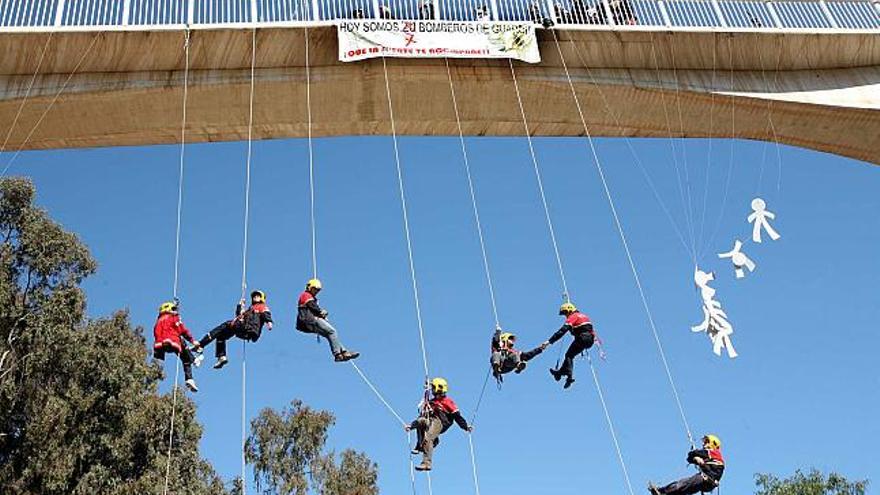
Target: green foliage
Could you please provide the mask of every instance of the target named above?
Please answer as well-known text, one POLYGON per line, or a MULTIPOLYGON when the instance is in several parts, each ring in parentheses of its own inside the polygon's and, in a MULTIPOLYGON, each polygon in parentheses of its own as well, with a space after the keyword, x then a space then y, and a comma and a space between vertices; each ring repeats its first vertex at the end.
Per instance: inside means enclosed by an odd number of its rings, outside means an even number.
MULTIPOLYGON (((27 495, 146 494, 163 493, 172 398, 156 393, 162 370, 148 363, 142 329, 133 327, 125 311, 95 321, 85 318, 86 298, 78 284, 96 270, 96 264, 81 241, 49 218, 46 212, 34 206, 35 187, 25 179, 1 179, 0 184, 0 316, 0 492, 27 495)), ((182 393, 178 393, 169 493, 195 495, 218 495, 227 493, 210 465, 200 457, 197 448, 202 431, 195 419, 195 405, 182 393)))
POLYGON ((335 452, 323 453, 328 431, 336 420, 330 412, 313 410, 298 400, 294 401, 280 413, 268 408, 262 410, 251 423, 251 433, 245 446, 246 460, 254 466, 254 476, 258 489, 267 494, 274 493, 285 495, 307 495, 311 486, 312 492, 324 495, 378 495, 377 466, 364 454, 349 450, 343 451, 337 464, 335 452))
POLYGON ((864 495, 868 484, 867 480, 857 481, 849 481, 844 476, 834 473, 826 475, 813 468, 809 473, 804 473, 799 470, 789 477, 782 479, 770 474, 756 474, 756 481, 757 489, 756 495, 864 495))

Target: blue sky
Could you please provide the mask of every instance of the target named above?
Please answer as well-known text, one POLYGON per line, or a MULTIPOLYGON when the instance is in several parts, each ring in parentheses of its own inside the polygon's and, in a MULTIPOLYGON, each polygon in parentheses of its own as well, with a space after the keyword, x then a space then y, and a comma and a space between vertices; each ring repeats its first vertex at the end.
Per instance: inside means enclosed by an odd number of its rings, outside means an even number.
MULTIPOLYGON (((597 146, 694 434, 710 431, 722 437, 729 466, 724 485, 726 493, 752 493, 754 472, 786 473, 811 466, 880 480, 876 459, 867 454, 879 438, 880 384, 876 364, 880 228, 880 172, 869 164, 782 146, 780 170, 772 144, 735 141, 707 140, 676 141, 681 168, 687 156, 692 208, 684 208, 667 139, 630 140, 682 232, 688 211, 697 221, 695 243, 708 253, 701 265, 718 273, 717 292, 735 327, 736 360, 714 357, 707 336, 688 331, 702 316, 692 283, 692 262, 622 139, 597 139, 597 146), (744 246, 759 268, 744 280, 735 281, 730 265, 714 256, 749 236, 749 202, 759 191, 777 215, 780 242, 744 246), (730 161, 734 166, 727 204, 721 200, 730 161)), ((266 290, 278 326, 248 349, 248 415, 298 399, 337 414, 329 446, 362 450, 379 463, 382 493, 411 492, 403 430, 348 365, 332 363, 325 344, 294 330, 295 300, 310 273, 307 148, 305 140, 276 140, 254 143, 248 287, 266 290)), ((636 492, 642 493, 647 480, 663 481, 690 473, 683 460, 688 443, 600 183, 581 138, 534 140, 572 298, 593 319, 610 356, 597 368, 636 492)), ((415 415, 423 373, 390 137, 316 139, 318 262, 325 288, 321 298, 347 346, 364 353, 358 363, 405 419, 415 415)), ((99 273, 87 281, 90 314, 98 316, 125 306, 136 323, 150 329, 158 303, 170 297, 172 283, 178 147, 147 147, 25 153, 10 172, 34 178, 41 202, 64 226, 80 234, 100 263, 99 273)), ((493 322, 457 138, 403 138, 400 142, 430 370, 449 379, 452 396, 470 418, 487 369, 487 349, 493 322)), ((586 361, 577 360, 578 382, 566 392, 547 374, 566 338, 497 390, 491 384, 478 415, 474 437, 482 493, 624 493, 626 489, 586 361)), ((519 335, 522 348, 541 343, 559 326, 560 283, 525 139, 467 138, 502 324, 519 335)), ((183 319, 198 336, 230 316, 240 292, 245 143, 188 146, 184 198, 180 283, 183 319)), ((232 365, 217 373, 208 366, 197 369, 199 418, 205 428, 201 449, 227 480, 239 471, 241 346, 231 346, 232 365)), ((466 435, 453 428, 436 453, 433 487, 437 494, 474 493, 466 435)), ((419 493, 426 493, 423 476, 417 476, 419 493)))

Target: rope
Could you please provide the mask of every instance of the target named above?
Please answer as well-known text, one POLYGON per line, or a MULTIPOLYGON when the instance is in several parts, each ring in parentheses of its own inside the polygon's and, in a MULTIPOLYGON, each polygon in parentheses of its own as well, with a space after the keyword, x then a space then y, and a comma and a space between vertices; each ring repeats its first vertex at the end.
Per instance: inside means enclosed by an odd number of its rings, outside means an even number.
POLYGON ((80 58, 73 70, 62 85, 40 117, 31 129, 24 140, 18 148, 0 174, 0 178, 4 177, 9 169, 15 161, 29 141, 46 116, 58 100, 93 48, 98 38, 102 33, 96 33, 87 49, 80 58))
POLYGON ((387 68, 386 58, 382 56, 382 63, 392 136, 394 154, 402 212, 411 282, 415 305, 425 377, 427 382, 429 375, 429 369, 425 342, 418 287, 413 256, 413 251, 409 223, 406 198, 403 183, 402 170, 399 152, 399 147, 393 110, 393 106, 387 68))
POLYGON ((21 103, 19 106, 5 137, 4 141, 0 147, 0 153, 4 152, 13 131, 19 119, 25 105, 29 97, 36 79, 38 75, 48 48, 54 33, 50 32, 42 49, 41 52, 36 69, 29 83, 21 103))
MULTIPOLYGON (((181 222, 182 210, 185 146, 185 139, 188 92, 188 79, 190 64, 190 32, 187 28, 185 32, 184 50, 185 54, 185 63, 181 131, 181 140, 179 156, 179 175, 177 200, 176 233, 174 261, 173 294, 174 300, 177 301, 178 297, 181 222)), ((173 435, 176 415, 176 408, 180 366, 180 358, 176 362, 175 378, 173 390, 172 410, 163 494, 167 495, 169 486, 173 439, 173 435)))
POLYGON ((448 58, 444 58, 445 62, 450 90, 457 126, 464 167, 465 168, 475 223, 478 235, 484 270, 488 288, 496 328, 501 328, 497 307, 495 293, 484 238, 483 230, 476 199, 476 195, 471 172, 467 150, 464 139, 456 93, 455 91, 448 58))
POLYGON ((391 414, 404 426, 408 424, 396 411, 367 377, 353 361, 348 361, 365 383, 373 392, 391 414))
POLYGON ((563 289, 563 294, 567 303, 569 300, 569 292, 559 251, 550 213, 543 186, 543 182, 541 176, 524 108, 520 91, 514 68, 512 59, 508 58, 509 65, 516 93, 517 100, 523 123, 525 133, 532 162, 548 227, 560 277, 563 289))
MULTIPOLYGON (((252 29, 252 41, 249 98, 249 108, 246 163, 245 197, 244 214, 244 229, 242 253, 241 299, 245 299, 247 284, 247 264, 249 221, 252 148, 255 78, 256 42, 256 28, 252 29)), ((246 340, 242 340, 242 364, 241 369, 242 391, 241 418, 241 466, 242 494, 247 495, 246 476, 246 463, 245 452, 247 415, 246 410, 246 340)))
POLYGON ((705 233, 706 210, 707 212, 710 172, 712 164, 712 155, 714 138, 712 136, 714 129, 714 110, 715 106, 716 78, 717 50, 716 36, 713 32, 712 49, 712 73, 709 110, 709 133, 707 159, 702 202, 702 208, 699 231, 696 246, 702 246, 703 237, 705 233))
POLYGON ((473 479, 475 491, 476 495, 480 495, 479 481, 478 478, 476 461, 474 445, 473 440, 473 434, 470 432, 468 432, 468 438, 472 468, 473 479))
POLYGON ((307 124, 307 137, 309 161, 309 175, 310 209, 311 243, 311 249, 313 278, 318 278, 317 257, 316 224, 315 217, 315 199, 314 176, 314 161, 312 131, 311 94, 309 52, 309 30, 305 27, 305 59, 306 81, 307 124))
POLYGON ((634 495, 634 492, 625 461, 624 460, 621 449, 609 410, 607 406, 603 391, 594 365, 590 354, 588 351, 587 356, 596 388, 605 416, 608 427, 611 434, 619 462, 622 468, 625 481, 630 495, 634 495))
MULTIPOLYGON (((647 170, 637 151, 633 146, 629 136, 621 136, 650 189, 655 199, 669 221, 680 243, 687 253, 688 258, 691 256, 690 250, 685 240, 684 235, 679 227, 666 203, 661 196, 653 180, 647 170)), ((572 47, 577 55, 581 65, 586 71, 591 83, 597 90, 607 111, 618 127, 622 127, 619 114, 614 112, 606 96, 589 66, 584 59, 577 44, 572 43, 572 47)))
POLYGON ((598 173, 603 185, 605 195, 608 202, 632 272, 636 285, 662 360, 671 388, 690 442, 694 443, 690 427, 686 417, 682 403, 661 342, 651 310, 649 305, 621 222, 600 161, 581 107, 580 101, 575 90, 569 70, 555 31, 551 30, 574 101, 587 138, 588 146, 598 173))
MULTIPOLYGON (((721 208, 712 233, 698 255, 698 260, 701 262, 710 251, 712 243, 718 232, 725 213, 728 200, 730 186, 734 164, 736 133, 736 98, 730 98, 731 106, 731 132, 728 169, 722 199, 721 208)), ((729 77, 729 86, 733 89, 734 79, 734 69, 732 52, 730 38, 727 39, 728 51, 729 77)))

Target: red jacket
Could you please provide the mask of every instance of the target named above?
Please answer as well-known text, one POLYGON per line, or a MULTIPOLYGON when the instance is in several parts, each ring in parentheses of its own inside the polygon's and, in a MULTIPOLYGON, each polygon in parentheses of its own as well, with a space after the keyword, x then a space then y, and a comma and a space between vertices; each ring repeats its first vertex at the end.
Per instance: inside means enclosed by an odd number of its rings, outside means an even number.
POLYGON ((154 326, 154 340, 155 338, 154 348, 160 348, 167 344, 174 348, 179 352, 182 350, 181 345, 181 336, 190 342, 194 342, 193 336, 183 323, 178 313, 161 313, 158 318, 154 326))

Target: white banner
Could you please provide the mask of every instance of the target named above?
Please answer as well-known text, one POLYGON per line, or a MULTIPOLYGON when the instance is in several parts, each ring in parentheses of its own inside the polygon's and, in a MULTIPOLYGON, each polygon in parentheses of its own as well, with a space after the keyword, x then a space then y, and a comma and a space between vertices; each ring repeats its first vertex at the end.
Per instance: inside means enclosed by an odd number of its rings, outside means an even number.
POLYGON ((338 22, 339 61, 348 62, 384 56, 389 57, 414 58, 511 58, 531 63, 539 63, 540 59, 534 24, 521 22, 465 22, 422 20, 411 21, 395 20, 355 20, 338 22))

